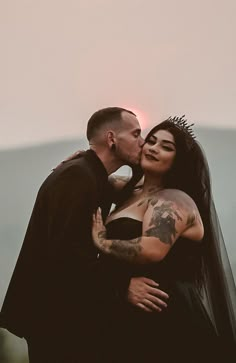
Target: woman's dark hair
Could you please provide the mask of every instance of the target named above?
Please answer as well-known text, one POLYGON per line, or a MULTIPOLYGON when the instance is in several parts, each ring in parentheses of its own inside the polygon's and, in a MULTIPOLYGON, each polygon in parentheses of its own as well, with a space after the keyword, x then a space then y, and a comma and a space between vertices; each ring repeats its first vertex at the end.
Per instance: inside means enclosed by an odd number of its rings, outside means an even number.
POLYGON ((199 143, 172 122, 168 120, 166 120, 154 127, 147 135, 145 141, 146 141, 155 133, 159 130, 165 130, 171 133, 174 138, 176 146, 176 156, 173 164, 171 168, 164 178, 164 188, 173 188, 182 190, 192 197, 198 206, 200 207, 199 203, 208 190, 210 192, 210 181, 208 169, 205 158, 199 143))
POLYGON ((196 204, 202 218, 205 231, 202 245, 202 249, 198 260, 194 261, 195 265, 193 270, 195 273, 194 279, 198 287, 201 288, 204 282, 204 278, 206 274, 204 260, 203 256, 205 255, 207 247, 209 243, 209 224, 211 192, 211 186, 207 162, 199 143, 189 134, 170 120, 165 120, 153 128, 146 137, 145 142, 155 133, 159 130, 165 130, 171 133, 174 138, 176 146, 176 154, 174 162, 171 168, 164 177, 164 187, 167 188, 182 190, 192 198, 196 204))

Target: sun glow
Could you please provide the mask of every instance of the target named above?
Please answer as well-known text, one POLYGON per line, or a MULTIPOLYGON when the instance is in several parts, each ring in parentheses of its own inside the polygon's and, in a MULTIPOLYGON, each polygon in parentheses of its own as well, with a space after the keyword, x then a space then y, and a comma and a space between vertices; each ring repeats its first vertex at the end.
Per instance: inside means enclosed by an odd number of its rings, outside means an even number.
POLYGON ((135 107, 129 106, 122 106, 125 108, 132 111, 137 117, 138 120, 140 124, 142 130, 144 130, 149 127, 150 122, 148 118, 148 116, 144 111, 139 109, 135 107))

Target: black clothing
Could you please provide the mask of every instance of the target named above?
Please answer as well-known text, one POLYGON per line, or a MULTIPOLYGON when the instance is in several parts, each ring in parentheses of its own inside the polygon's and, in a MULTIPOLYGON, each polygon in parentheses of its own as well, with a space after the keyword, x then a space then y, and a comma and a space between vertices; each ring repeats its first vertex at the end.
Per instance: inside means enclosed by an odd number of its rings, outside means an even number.
POLYGON ((57 363, 61 357, 70 355, 77 358, 82 357, 82 362, 95 362, 99 350, 98 337, 102 340, 107 328, 103 314, 109 313, 109 308, 128 287, 129 279, 116 269, 117 265, 112 266, 100 261, 98 251, 94 246, 91 235, 92 213, 101 205, 104 217, 108 214, 111 203, 112 188, 108 183, 108 175, 104 166, 93 150, 88 150, 81 156, 64 164, 49 175, 40 188, 34 207, 20 254, 2 307, 0 325, 14 334, 25 338, 30 342, 43 341, 41 352, 51 349, 52 355, 58 353, 58 360, 53 358, 50 362, 57 363))
MULTIPOLYGON (((236 361, 236 355, 232 356, 228 350, 224 348, 222 340, 217 334, 200 296, 192 281, 194 277, 194 265, 201 243, 188 240, 184 238, 179 238, 168 254, 161 262, 145 265, 123 264, 123 269, 127 269, 132 276, 145 276, 159 282, 159 288, 169 294, 168 307, 160 313, 147 313, 128 304, 123 304, 123 309, 119 311, 119 333, 116 341, 119 341, 119 355, 116 362, 131 363, 142 363, 153 362, 168 363, 172 362, 181 363, 207 363, 212 362, 217 363, 224 362, 231 363, 236 361)), ((109 222, 106 226, 108 239, 116 239, 127 240, 142 236, 142 222, 128 217, 120 217, 109 222)))

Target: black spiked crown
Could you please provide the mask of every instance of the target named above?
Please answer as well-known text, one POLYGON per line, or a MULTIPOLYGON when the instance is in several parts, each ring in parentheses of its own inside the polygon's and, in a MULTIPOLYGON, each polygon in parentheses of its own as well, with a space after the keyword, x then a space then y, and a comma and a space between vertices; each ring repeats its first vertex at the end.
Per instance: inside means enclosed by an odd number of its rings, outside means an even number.
POLYGON ((170 116, 167 120, 171 122, 180 130, 186 135, 187 139, 188 146, 191 147, 193 144, 196 138, 193 131, 192 126, 194 126, 194 123, 188 125, 188 123, 186 119, 184 119, 185 115, 184 115, 180 117, 175 116, 173 117, 170 116))

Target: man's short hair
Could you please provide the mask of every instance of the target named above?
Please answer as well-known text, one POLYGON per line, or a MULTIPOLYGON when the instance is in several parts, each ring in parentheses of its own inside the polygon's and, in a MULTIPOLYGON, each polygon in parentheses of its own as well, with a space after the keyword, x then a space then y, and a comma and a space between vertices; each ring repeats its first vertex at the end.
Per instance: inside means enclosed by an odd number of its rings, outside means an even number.
POLYGON ((87 137, 88 141, 90 141, 102 127, 106 124, 112 123, 114 121, 122 121, 122 112, 127 112, 135 116, 137 116, 131 111, 123 108, 117 107, 107 107, 109 108, 104 108, 97 111, 91 116, 88 122, 87 127, 87 137))

